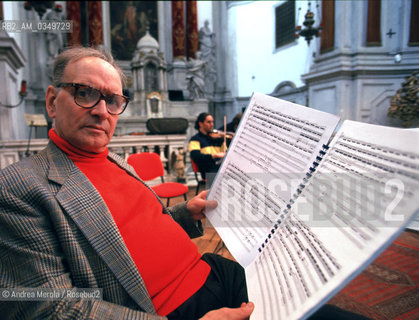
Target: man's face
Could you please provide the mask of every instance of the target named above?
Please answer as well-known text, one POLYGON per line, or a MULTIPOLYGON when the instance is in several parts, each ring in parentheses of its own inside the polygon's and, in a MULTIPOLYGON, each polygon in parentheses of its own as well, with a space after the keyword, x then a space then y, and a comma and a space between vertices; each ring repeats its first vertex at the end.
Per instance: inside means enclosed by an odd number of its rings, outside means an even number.
POLYGON ((210 115, 208 115, 203 122, 199 122, 200 129, 202 132, 207 134, 213 130, 214 122, 213 117, 210 115))
MULTIPOLYGON (((75 88, 69 87, 58 89, 50 85, 47 90, 46 99, 46 104, 48 115, 55 120, 55 130, 58 135, 72 145, 87 152, 99 153, 105 150, 114 132, 119 115, 112 115, 107 112, 105 101, 103 99, 94 107, 90 109, 86 109, 82 108, 75 103, 73 95, 75 88)), ((87 85, 100 90, 104 95, 115 94, 122 94, 122 86, 120 78, 117 71, 107 62, 101 59, 93 57, 88 57, 77 61, 71 62, 66 66, 62 79, 62 83, 74 83, 87 85)))

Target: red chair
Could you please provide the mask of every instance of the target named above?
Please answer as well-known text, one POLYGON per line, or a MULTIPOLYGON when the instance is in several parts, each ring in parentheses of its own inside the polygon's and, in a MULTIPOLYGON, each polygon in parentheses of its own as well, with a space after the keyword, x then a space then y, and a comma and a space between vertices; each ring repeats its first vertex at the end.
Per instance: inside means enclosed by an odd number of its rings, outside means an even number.
POLYGON ((196 195, 198 194, 199 190, 201 184, 204 185, 206 184, 206 179, 200 179, 198 178, 198 174, 200 175, 199 169, 196 163, 191 159, 191 162, 197 184, 196 191, 196 195))
POLYGON ((169 204, 170 198, 179 196, 183 195, 186 202, 187 198, 186 195, 188 191, 188 187, 183 184, 175 182, 164 182, 164 167, 159 155, 155 153, 144 152, 142 153, 131 154, 128 158, 127 161, 135 170, 138 175, 142 180, 147 181, 152 180, 158 177, 162 178, 161 179, 162 183, 151 187, 159 197, 167 198, 167 207, 169 204))

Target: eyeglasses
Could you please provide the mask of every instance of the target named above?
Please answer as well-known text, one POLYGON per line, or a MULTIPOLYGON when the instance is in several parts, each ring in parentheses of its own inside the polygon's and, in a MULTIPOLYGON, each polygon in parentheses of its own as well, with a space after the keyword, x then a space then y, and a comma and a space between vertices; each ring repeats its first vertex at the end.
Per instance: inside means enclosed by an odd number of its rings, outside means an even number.
POLYGON ((105 101, 108 113, 114 115, 118 115, 123 113, 127 106, 129 102, 129 98, 125 96, 117 94, 104 95, 100 90, 91 87, 86 85, 74 83, 60 83, 56 86, 57 88, 64 87, 71 87, 75 88, 73 95, 75 103, 79 106, 86 109, 90 109, 96 106, 102 99, 105 101))

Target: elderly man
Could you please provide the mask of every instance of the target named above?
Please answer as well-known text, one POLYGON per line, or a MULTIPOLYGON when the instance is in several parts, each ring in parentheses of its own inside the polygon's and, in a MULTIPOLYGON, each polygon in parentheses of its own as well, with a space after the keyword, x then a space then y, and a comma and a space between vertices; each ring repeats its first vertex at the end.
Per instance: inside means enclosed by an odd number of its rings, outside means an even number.
POLYGON ((110 56, 104 52, 89 48, 73 48, 63 52, 55 60, 52 85, 47 88, 46 107, 48 115, 55 121, 54 129, 49 132, 50 141, 46 149, 1 171, 0 176, 0 288, 102 288, 103 299, 91 300, 81 297, 66 297, 50 299, 25 299, 21 301, 0 301, 0 313, 8 319, 51 318, 81 319, 158 319, 166 317, 172 319, 243 319, 249 318, 254 306, 248 302, 243 269, 236 263, 215 255, 200 255, 196 246, 188 239, 202 234, 201 220, 206 206, 214 207, 217 203, 207 202, 205 191, 187 202, 167 209, 149 187, 140 180, 133 169, 120 157, 109 152, 107 146, 114 132, 118 117, 125 109, 129 99, 122 95, 123 75, 110 56))

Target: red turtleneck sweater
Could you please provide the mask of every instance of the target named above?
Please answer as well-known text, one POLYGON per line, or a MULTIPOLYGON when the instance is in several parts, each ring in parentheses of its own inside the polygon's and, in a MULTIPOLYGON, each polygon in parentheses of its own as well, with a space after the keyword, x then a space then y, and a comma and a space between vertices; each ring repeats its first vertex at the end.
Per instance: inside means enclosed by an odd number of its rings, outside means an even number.
POLYGON ((107 205, 130 253, 145 283, 158 315, 166 315, 173 311, 196 292, 204 283, 210 271, 210 266, 202 260, 195 244, 191 242, 185 231, 168 215, 162 213, 162 206, 155 196, 145 185, 122 169, 108 158, 108 149, 101 153, 97 154, 88 153, 74 147, 57 135, 54 130, 50 130, 49 137, 75 164, 87 177, 99 192, 107 205))

